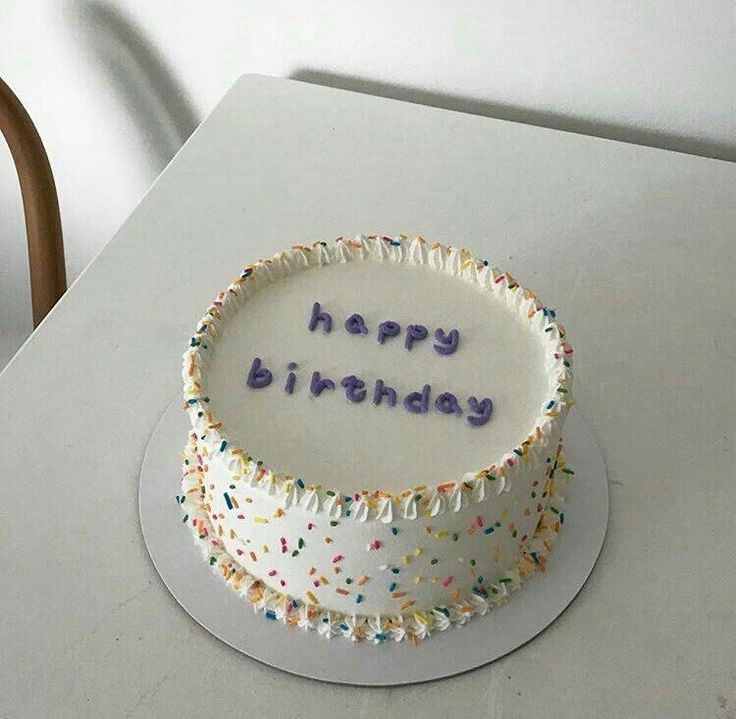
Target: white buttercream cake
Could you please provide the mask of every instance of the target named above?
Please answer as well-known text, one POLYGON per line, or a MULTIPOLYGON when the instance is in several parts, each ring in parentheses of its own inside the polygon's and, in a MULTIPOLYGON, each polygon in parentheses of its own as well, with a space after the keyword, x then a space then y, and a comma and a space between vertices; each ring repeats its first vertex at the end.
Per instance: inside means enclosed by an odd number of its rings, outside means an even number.
POLYGON ((248 266, 207 310, 183 358, 184 404, 191 421, 179 498, 185 520, 214 570, 269 619, 358 641, 418 640, 482 614, 503 601, 536 569, 544 570, 555 537, 564 521, 561 492, 572 472, 564 464, 560 433, 572 400, 571 349, 556 315, 511 277, 460 249, 403 237, 363 236, 299 246, 248 266))

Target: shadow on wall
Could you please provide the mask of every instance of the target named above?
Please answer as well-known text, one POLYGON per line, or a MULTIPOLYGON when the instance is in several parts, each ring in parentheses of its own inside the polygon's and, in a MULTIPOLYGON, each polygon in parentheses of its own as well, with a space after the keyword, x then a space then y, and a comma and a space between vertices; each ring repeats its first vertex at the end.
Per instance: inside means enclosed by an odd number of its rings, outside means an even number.
POLYGON ((491 102, 430 91, 357 77, 303 68, 293 72, 290 77, 295 80, 440 108, 597 137, 729 161, 736 161, 736 145, 716 142, 669 133, 644 130, 621 124, 609 123, 500 103, 491 102))
POLYGON ((119 9, 105 3, 91 0, 82 2, 75 1, 66 5, 66 17, 108 77, 111 84, 119 93, 146 146, 153 170, 157 175, 180 148, 200 122, 200 117, 186 90, 178 80, 173 70, 146 36, 144 31, 119 9))

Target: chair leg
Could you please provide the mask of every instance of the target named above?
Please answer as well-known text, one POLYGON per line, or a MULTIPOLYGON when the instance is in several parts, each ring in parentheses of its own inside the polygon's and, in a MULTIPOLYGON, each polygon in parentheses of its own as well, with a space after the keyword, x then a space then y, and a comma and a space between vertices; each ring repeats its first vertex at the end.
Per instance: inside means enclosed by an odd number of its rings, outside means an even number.
POLYGON ((0 78, 0 130, 5 137, 15 164, 20 184, 26 224, 34 327, 38 325, 66 290, 66 277, 60 215, 57 194, 52 172, 42 141, 31 119, 20 101, 4 81, 0 78))

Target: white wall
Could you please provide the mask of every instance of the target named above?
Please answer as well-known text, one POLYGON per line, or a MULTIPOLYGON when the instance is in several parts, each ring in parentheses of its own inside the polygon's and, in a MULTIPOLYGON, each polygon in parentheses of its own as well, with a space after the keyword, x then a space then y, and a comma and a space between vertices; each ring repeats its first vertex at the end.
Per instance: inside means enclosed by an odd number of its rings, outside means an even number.
MULTIPOLYGON (((0 7, 0 73, 26 104, 47 146, 59 187, 69 275, 72 280, 111 236, 192 129, 242 72, 258 72, 330 83, 480 113, 736 160, 736 5, 730 0, 554 0, 430 0, 288 2, 164 0, 2 0, 0 7)), ((31 329, 25 242, 19 195, 8 150, 0 145, 0 368, 31 329)))

